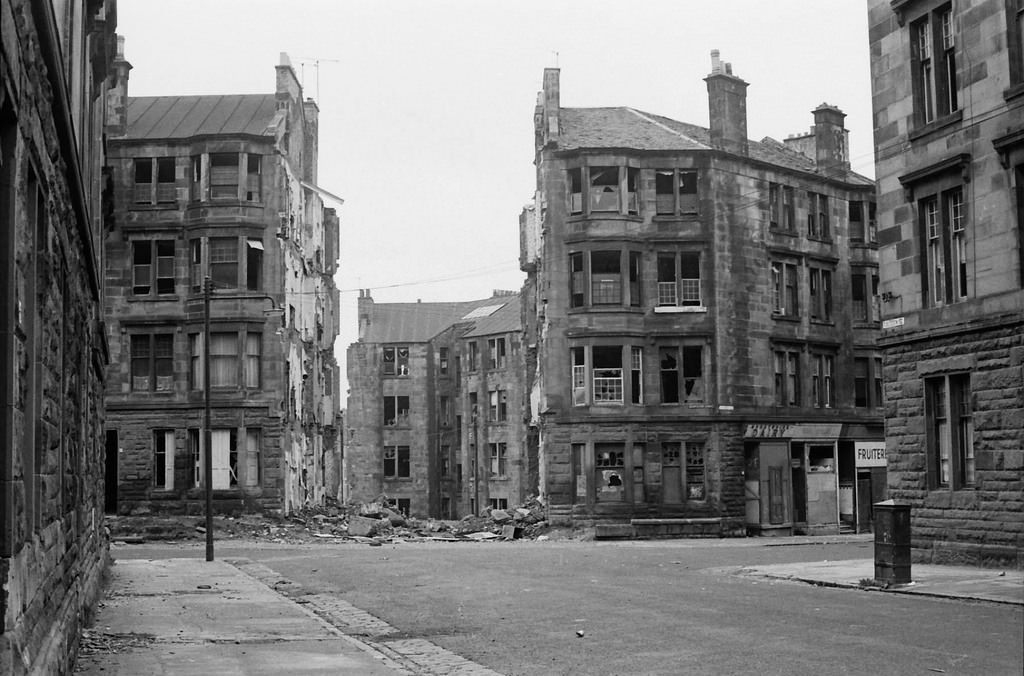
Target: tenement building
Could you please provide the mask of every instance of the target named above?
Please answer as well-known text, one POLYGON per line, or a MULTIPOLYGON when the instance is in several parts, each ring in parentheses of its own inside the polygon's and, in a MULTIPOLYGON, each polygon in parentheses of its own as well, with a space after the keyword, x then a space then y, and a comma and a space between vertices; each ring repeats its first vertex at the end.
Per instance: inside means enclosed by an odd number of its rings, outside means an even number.
POLYGON ((103 377, 108 355, 102 317, 103 237, 110 188, 104 170, 103 117, 115 48, 116 0, 56 2, 0 0, 0 363, 0 674, 71 674, 81 630, 93 611, 108 558, 104 523, 103 377))
POLYGON ((423 517, 456 518, 486 509, 514 507, 537 490, 535 452, 531 463, 527 429, 524 423, 525 399, 520 299, 517 293, 497 292, 490 298, 471 302, 376 303, 365 289, 358 299, 359 340, 348 347, 347 360, 350 389, 347 408, 342 499, 355 503, 385 500, 406 514, 423 517))
POLYGON ((949 1, 870 0, 869 11, 879 229, 880 281, 883 319, 880 346, 884 353, 886 433, 890 497, 910 506, 913 557, 930 561, 1001 559, 1020 562, 1024 540, 1024 232, 1024 3, 1000 0, 949 1))
POLYGON ((335 418, 339 375, 332 347, 338 332, 338 291, 333 280, 338 258, 338 216, 323 200, 341 201, 317 185, 319 107, 306 98, 286 55, 280 55, 275 90, 268 94, 128 97, 129 64, 119 54, 108 144, 116 205, 114 225, 106 237, 106 310, 111 357, 106 386, 108 471, 116 486, 108 486, 108 499, 117 511, 202 512, 205 494, 204 453, 211 453, 214 509, 219 512, 256 511, 288 512, 324 500, 326 472, 338 446, 335 418), (209 414, 209 449, 204 431, 209 414))
POLYGON ((811 131, 781 141, 747 139, 746 84, 714 53, 707 79, 710 129, 629 108, 562 108, 558 69, 546 69, 535 113, 537 191, 534 205, 521 218, 522 267, 527 273, 527 348, 531 364, 531 424, 538 434, 540 487, 553 522, 597 528, 598 536, 828 532, 870 527, 872 503, 885 496, 880 358, 875 345, 878 330, 873 182, 851 171, 843 112, 825 103, 814 110, 811 131))

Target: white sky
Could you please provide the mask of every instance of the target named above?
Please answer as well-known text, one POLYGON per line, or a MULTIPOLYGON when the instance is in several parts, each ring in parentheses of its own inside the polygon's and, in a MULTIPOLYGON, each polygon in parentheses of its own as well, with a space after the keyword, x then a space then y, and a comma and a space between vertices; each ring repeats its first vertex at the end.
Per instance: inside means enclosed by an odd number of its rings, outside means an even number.
POLYGON ((319 185, 342 197, 339 287, 342 301, 341 334, 335 350, 343 364, 345 348, 357 338, 355 309, 358 288, 370 288, 376 302, 468 300, 488 297, 493 289, 519 289, 525 276, 518 271, 518 215, 534 193, 533 112, 544 67, 560 66, 563 107, 627 106, 704 126, 709 123, 705 82, 712 48, 748 83, 748 133, 754 140, 808 132, 813 109, 825 101, 845 111, 853 170, 873 177, 867 10, 863 0, 277 0, 118 0, 118 33, 126 38, 125 57, 132 65, 128 95, 273 93, 279 52, 287 52, 306 92, 320 104, 319 185))

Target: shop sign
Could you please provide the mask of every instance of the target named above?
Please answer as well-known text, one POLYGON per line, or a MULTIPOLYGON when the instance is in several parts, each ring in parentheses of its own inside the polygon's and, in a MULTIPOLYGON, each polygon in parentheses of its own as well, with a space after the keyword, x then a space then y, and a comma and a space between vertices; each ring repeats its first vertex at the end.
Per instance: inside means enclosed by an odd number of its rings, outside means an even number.
POLYGON ((745 429, 744 434, 744 438, 789 438, 791 425, 781 424, 748 424, 745 429))
POLYGON ((886 467, 886 450, 884 441, 877 441, 873 442, 855 442, 855 466, 859 468, 864 467, 886 467))

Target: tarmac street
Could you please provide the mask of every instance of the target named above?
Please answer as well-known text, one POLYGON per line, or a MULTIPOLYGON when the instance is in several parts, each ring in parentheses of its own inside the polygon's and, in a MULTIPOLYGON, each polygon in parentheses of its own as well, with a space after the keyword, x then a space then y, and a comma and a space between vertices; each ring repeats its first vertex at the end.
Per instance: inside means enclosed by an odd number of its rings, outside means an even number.
POLYGON ((873 572, 872 543, 862 535, 833 538, 767 538, 630 542, 531 541, 481 542, 396 541, 378 546, 331 540, 323 544, 277 544, 239 540, 218 543, 219 560, 205 563, 201 544, 114 545, 114 583, 83 646, 94 646, 80 661, 81 674, 238 674, 291 673, 472 675, 783 674, 1020 674, 1024 668, 1024 575, 1021 571, 914 565, 912 584, 884 590, 859 586, 873 572), (106 638, 118 652, 102 649, 106 638))

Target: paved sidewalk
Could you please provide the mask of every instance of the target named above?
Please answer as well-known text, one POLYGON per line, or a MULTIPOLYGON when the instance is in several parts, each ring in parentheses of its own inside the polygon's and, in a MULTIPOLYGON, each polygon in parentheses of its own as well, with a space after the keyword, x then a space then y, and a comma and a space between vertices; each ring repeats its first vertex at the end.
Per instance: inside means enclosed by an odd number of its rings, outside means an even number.
POLYGON ((134 676, 142 674, 186 676, 195 675, 346 674, 364 676, 387 676, 411 673, 396 662, 343 633, 297 603, 280 594, 228 562, 186 558, 154 560, 118 560, 111 568, 112 579, 93 626, 85 634, 75 673, 134 676))
MULTIPOLYGON (((971 567, 923 564, 911 564, 911 583, 890 586, 885 588, 870 586, 865 588, 878 589, 888 592, 934 596, 955 599, 995 602, 1024 606, 1024 571, 971 567)), ((788 579, 829 586, 859 588, 862 582, 874 578, 874 559, 856 559, 857 560, 811 562, 744 567, 739 571, 743 574, 780 579, 788 579)))

